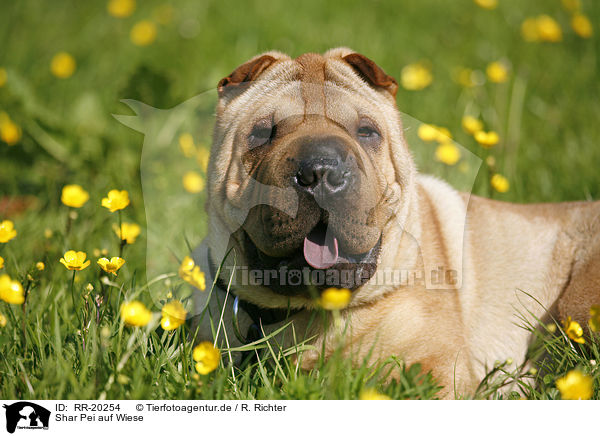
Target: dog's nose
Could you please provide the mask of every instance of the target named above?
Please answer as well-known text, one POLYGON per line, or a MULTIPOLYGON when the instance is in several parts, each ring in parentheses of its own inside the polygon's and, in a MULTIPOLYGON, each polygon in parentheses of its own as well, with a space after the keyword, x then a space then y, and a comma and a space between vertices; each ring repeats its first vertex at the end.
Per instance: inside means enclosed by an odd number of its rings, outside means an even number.
POLYGON ((294 182, 299 188, 308 192, 314 195, 323 195, 327 196, 343 193, 348 187, 351 176, 351 173, 344 160, 343 144, 335 138, 325 138, 317 141, 312 141, 304 146, 299 158, 299 168, 294 178, 294 182))

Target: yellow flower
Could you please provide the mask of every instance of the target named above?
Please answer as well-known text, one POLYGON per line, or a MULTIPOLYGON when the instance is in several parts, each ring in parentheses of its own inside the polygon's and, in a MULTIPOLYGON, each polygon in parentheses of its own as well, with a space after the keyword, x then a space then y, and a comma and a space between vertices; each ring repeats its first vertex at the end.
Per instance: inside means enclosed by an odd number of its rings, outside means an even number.
POLYGON ((388 396, 384 394, 379 393, 376 389, 372 388, 368 388, 361 391, 360 396, 359 395, 360 400, 389 400, 392 399, 388 396))
POLYGON ((500 193, 504 193, 507 192, 510 188, 510 184, 508 180, 508 179, 500 174, 495 174, 491 177, 490 184, 493 189, 500 193))
POLYGON ((484 148, 491 148, 499 142, 499 136, 496 132, 492 131, 487 132, 483 131, 477 131, 474 135, 475 140, 484 148))
POLYGON ((178 140, 180 149, 184 156, 187 158, 193 157, 196 152, 196 148, 194 144, 193 136, 189 133, 184 133, 180 135, 178 140))
POLYGON ((577 35, 583 38, 590 38, 593 34, 593 28, 591 23, 587 16, 578 13, 573 15, 571 19, 571 26, 577 35))
POLYGON ((405 66, 401 71, 401 83, 404 88, 408 90, 422 90, 431 84, 433 77, 429 68, 424 63, 416 63, 405 66))
POLYGON ((117 275, 117 271, 122 267, 125 262, 125 260, 119 257, 112 257, 109 261, 109 259, 104 257, 97 260, 97 264, 107 273, 112 273, 113 275, 117 275))
POLYGON ((0 68, 0 88, 4 86, 6 84, 7 80, 7 73, 5 68, 0 68))
POLYGON ((581 6, 580 0, 561 0, 561 2, 563 6, 567 11, 574 12, 579 11, 581 6))
POLYGON ((588 322, 590 329, 594 332, 600 332, 600 305, 592 305, 590 309, 590 318, 588 322))
POLYGON ((127 244, 133 244, 136 240, 140 233, 141 229, 139 225, 134 223, 122 223, 120 229, 118 224, 113 224, 113 229, 118 237, 122 240, 125 240, 127 244), (122 230, 122 235, 120 234, 122 230))
POLYGON ((44 231, 44 237, 47 239, 51 238, 53 235, 53 231, 51 229, 47 228, 44 231))
POLYGON ((5 327, 7 323, 7 320, 4 315, 0 313, 0 327, 5 327))
POLYGON ((205 341, 196 346, 193 350, 193 355, 192 353, 193 360, 197 362, 195 366, 197 373, 204 375, 214 371, 218 367, 220 360, 220 351, 214 347, 211 342, 205 341))
POLYGON ((157 31, 156 27, 154 23, 146 20, 142 20, 135 24, 131 30, 130 34, 130 38, 132 42, 136 45, 141 46, 146 46, 152 44, 156 38, 157 31))
POLYGON ((583 373, 579 370, 571 370, 564 377, 560 378, 556 381, 556 386, 560 392, 562 400, 589 400, 593 394, 593 377, 583 373))
POLYGON ((435 156, 437 160, 447 165, 451 166, 456 164, 460 160, 461 154, 459 149, 454 143, 448 142, 439 145, 435 152, 435 156))
POLYGON ((163 306, 162 311, 161 327, 165 330, 169 331, 176 329, 185 323, 187 312, 180 301, 171 301, 163 306))
POLYGON ((521 32, 524 39, 531 42, 541 41, 552 42, 558 42, 562 40, 562 30, 558 22, 548 15, 541 15, 537 17, 528 18, 522 23, 521 32))
POLYGON ((522 24, 521 31, 523 38, 527 41, 533 42, 537 41, 558 42, 562 40, 562 30, 558 22, 548 15, 539 15, 541 16, 526 19, 522 24))
POLYGON ((134 327, 141 327, 146 325, 150 320, 153 314, 146 308, 144 304, 139 301, 134 300, 130 302, 125 302, 121 305, 120 312, 121 317, 126 325, 134 327))
POLYGON ((583 337, 583 330, 579 323, 575 321, 569 316, 563 323, 563 327, 568 337, 575 342, 580 344, 584 344, 585 340, 583 337))
POLYGON ((24 293, 23 289, 21 285, 18 281, 12 280, 8 275, 4 274, 0 276, 0 299, 10 304, 24 304, 24 293))
POLYGON ((80 185, 74 184, 63 186, 61 198, 62 203, 69 207, 80 208, 89 200, 89 196, 88 192, 83 189, 80 185))
POLYGON ((197 193, 202 192, 205 186, 205 182, 203 177, 198 173, 194 171, 189 171, 184 174, 183 179, 183 186, 186 191, 190 193, 197 193))
POLYGON ((11 240, 17 236, 17 232, 14 228, 14 223, 9 220, 5 220, 0 223, 0 243, 5 243, 11 240))
POLYGON ((196 266, 194 261, 190 256, 185 256, 180 266, 179 270, 179 274, 182 279, 191 285, 203 291, 206 289, 205 274, 201 271, 199 266, 196 266))
POLYGON ((468 133, 472 135, 479 131, 481 131, 483 127, 483 123, 478 119, 472 116, 467 115, 462 118, 462 126, 464 130, 468 133))
POLYGON ((63 79, 69 78, 74 72, 76 68, 76 62, 72 55, 66 52, 59 52, 53 57, 51 61, 50 68, 52 74, 58 78, 63 79))
POLYGON ((498 0, 474 0, 475 3, 482 8, 492 10, 496 8, 498 4, 498 0))
POLYGON ((0 112, 0 139, 6 143, 10 146, 12 146, 16 144, 20 141, 22 134, 21 128, 15 123, 12 120, 6 112, 0 112))
POLYGON ((114 212, 126 208, 130 204, 129 195, 126 190, 119 191, 119 190, 114 189, 109 191, 107 197, 103 198, 101 203, 103 207, 109 208, 110 212, 114 212))
POLYGON ((506 81, 508 77, 508 71, 505 65, 498 61, 496 61, 489 64, 486 69, 486 73, 490 81, 496 83, 502 83, 506 81))
POLYGON ((119 18, 124 18, 128 17, 134 13, 136 6, 135 0, 108 0, 107 7, 108 13, 114 17, 119 18))
POLYGON ((422 141, 431 141, 435 140, 439 142, 446 142, 447 140, 452 138, 450 131, 446 128, 433 125, 429 124, 421 124, 418 129, 417 134, 422 141))
POLYGON ((345 308, 349 304, 352 294, 350 290, 346 288, 335 288, 331 287, 324 290, 321 295, 318 302, 320 306, 327 310, 340 310, 345 308))
POLYGON ((63 258, 60 259, 60 262, 69 270, 73 270, 78 271, 82 270, 86 268, 90 265, 90 260, 85 261, 87 256, 85 252, 79 251, 70 250, 65 253, 63 258))
POLYGON ((198 150, 196 158, 198 164, 205 174, 207 171, 207 169, 210 155, 210 151, 207 149, 203 147, 199 147, 198 150))
POLYGON ((3 269, 4 265, 4 257, 3 259, 0 255, 0 269, 3 269))
POLYGON ((45 264, 42 262, 37 262, 35 266, 38 271, 42 271, 45 270, 45 264))

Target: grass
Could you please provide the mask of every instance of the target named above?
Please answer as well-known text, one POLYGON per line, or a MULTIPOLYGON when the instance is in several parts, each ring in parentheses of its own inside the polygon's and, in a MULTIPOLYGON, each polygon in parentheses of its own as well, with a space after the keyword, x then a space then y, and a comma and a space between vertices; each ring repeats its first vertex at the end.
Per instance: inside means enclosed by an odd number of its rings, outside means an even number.
MULTIPOLYGON (((0 89, 0 107, 22 130, 22 137, 14 147, 0 142, 0 218, 13 220, 19 236, 0 247, 5 272, 29 289, 25 307, 0 303, 7 325, 0 329, 0 398, 215 398, 352 399, 368 386, 395 398, 434 398, 439 388, 433 378, 392 359, 375 368, 364 364, 354 368, 338 354, 309 373, 299 370, 288 350, 259 346, 250 363, 236 369, 225 365, 207 376, 195 376, 187 325, 170 334, 159 329, 157 314, 146 328, 124 327, 117 311, 123 299, 139 298, 157 312, 169 291, 186 301, 190 294, 176 277, 178 261, 205 237, 204 193, 193 197, 182 190, 173 167, 202 172, 194 159, 183 159, 177 148, 177 136, 186 130, 193 133, 198 149, 208 149, 216 82, 239 64, 259 52, 274 48, 294 55, 344 45, 366 54, 396 78, 406 64, 426 60, 431 67, 434 82, 422 91, 398 90, 398 108, 415 119, 449 128, 470 166, 465 175, 432 159, 435 147, 416 138, 417 122, 406 116, 407 136, 422 170, 434 173, 473 193, 518 202, 600 199, 600 146, 600 85, 600 43, 598 37, 580 39, 569 27, 569 14, 558 1, 502 2, 496 10, 485 10, 470 2, 377 1, 325 2, 307 0, 290 8, 286 2, 246 2, 244 7, 228 7, 217 1, 180 1, 168 8, 158 1, 139 2, 134 15, 120 20, 109 15, 103 2, 64 1, 60 7, 32 0, 4 4, 0 20, 0 67, 7 71, 7 81, 0 89), (126 263, 117 276, 104 283, 95 264, 97 251, 118 255, 119 241, 112 229, 118 218, 99 205, 111 188, 128 189, 133 203, 123 211, 123 221, 139 223, 145 230, 135 243, 124 248, 126 263), (553 16, 564 29, 559 43, 527 43, 518 30, 524 18, 544 13, 553 16), (483 76, 487 63, 501 59, 510 65, 509 81, 464 88, 453 80, 457 68, 471 68, 483 76), (199 94, 203 96, 183 112, 153 111, 142 113, 144 135, 116 121, 110 114, 134 114, 120 99, 132 99, 160 109, 173 108, 199 94), (499 145, 486 151, 459 127, 464 112, 478 116, 502 137, 499 145), (70 248, 86 251, 93 265, 75 276, 75 309, 70 292, 71 274, 57 261, 70 248), (130 43, 129 32, 134 23, 145 18, 157 22, 157 40, 143 48, 130 43), (62 186, 79 182, 92 196, 75 214, 59 201, 62 186), (78 64, 73 76, 58 80, 48 69, 53 55, 61 50, 71 53, 78 64), (502 195, 489 188, 490 171, 502 173, 510 180, 510 190, 502 195), (94 294, 105 291, 103 322, 95 323, 94 294), (392 369, 401 374, 397 382, 385 383, 385 374, 392 369), (166 134, 153 143, 147 129, 153 127, 166 134), (179 211, 197 210, 194 223, 179 211), (45 262, 45 271, 34 269, 37 261, 45 262), (85 284, 92 283, 94 290, 86 297, 85 284), (491 170, 487 164, 489 155, 497 162, 491 170), (173 242, 161 249, 161 239, 173 242)), ((524 325, 537 335, 530 354, 537 372, 507 372, 508 365, 499 362, 478 392, 477 398, 559 398, 555 380, 576 366, 594 375, 596 389, 600 386, 598 343, 575 344, 563 334, 524 325), (506 382, 515 382, 509 390, 498 389, 506 382)), ((600 4, 583 0, 583 10, 596 26, 600 21, 600 4)))

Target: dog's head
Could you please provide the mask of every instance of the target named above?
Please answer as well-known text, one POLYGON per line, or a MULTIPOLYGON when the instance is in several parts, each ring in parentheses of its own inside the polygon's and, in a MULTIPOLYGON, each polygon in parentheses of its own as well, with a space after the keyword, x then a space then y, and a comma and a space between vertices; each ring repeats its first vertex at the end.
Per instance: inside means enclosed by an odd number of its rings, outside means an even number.
MULTIPOLYGON (((326 287, 333 286, 357 289, 374 275, 385 241, 385 230, 391 221, 400 226, 406 217, 415 172, 412 159, 403 141, 400 119, 395 105, 396 81, 368 58, 344 47, 321 54, 305 54, 295 59, 277 52, 265 53, 246 62, 218 83, 219 99, 208 180, 209 244, 215 253, 223 254, 227 248, 234 248, 236 265, 248 268, 245 282, 234 289, 245 298, 263 305, 278 306, 287 297, 308 300, 326 287)), ((217 265, 222 260, 213 258, 217 265)))

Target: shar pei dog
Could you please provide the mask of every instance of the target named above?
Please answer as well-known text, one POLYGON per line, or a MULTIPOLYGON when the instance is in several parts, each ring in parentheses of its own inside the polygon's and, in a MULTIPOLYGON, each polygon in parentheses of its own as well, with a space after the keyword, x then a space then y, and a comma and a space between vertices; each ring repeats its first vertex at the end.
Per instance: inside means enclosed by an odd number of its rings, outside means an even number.
POLYGON ((458 192, 441 180, 418 173, 406 141, 396 101, 397 82, 370 59, 347 48, 337 48, 322 54, 304 54, 294 59, 279 52, 268 52, 252 58, 218 83, 219 96, 208 175, 209 235, 193 255, 217 285, 213 292, 198 293, 197 307, 207 307, 212 317, 200 317, 199 339, 211 339, 218 330, 220 345, 234 347, 257 339, 291 321, 297 336, 312 338, 313 347, 301 355, 301 365, 307 369, 339 347, 339 331, 312 320, 322 292, 331 287, 350 289, 352 298, 340 315, 347 355, 357 362, 373 362, 395 355, 409 365, 418 362, 444 386, 444 392, 472 393, 496 361, 512 360, 515 366, 524 362, 533 334, 518 324, 526 317, 531 323, 569 316, 586 326, 591 304, 600 304, 600 202, 522 205, 499 202, 458 192))

